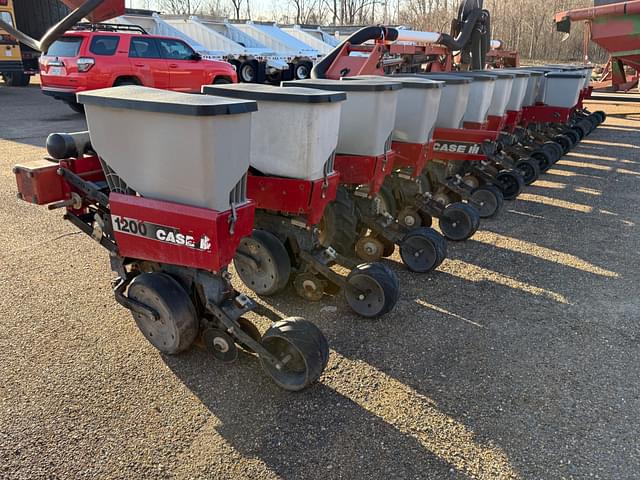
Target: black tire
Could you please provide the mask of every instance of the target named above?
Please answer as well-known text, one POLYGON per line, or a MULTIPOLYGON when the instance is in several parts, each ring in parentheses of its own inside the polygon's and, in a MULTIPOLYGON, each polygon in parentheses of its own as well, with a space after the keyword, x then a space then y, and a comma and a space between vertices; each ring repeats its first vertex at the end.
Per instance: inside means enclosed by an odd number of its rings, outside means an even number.
POLYGON ((77 102, 73 102, 69 101, 70 102, 65 102, 68 107, 72 109, 75 113, 84 114, 84 105, 77 102))
POLYGON ((310 77, 310 74, 313 67, 312 63, 308 61, 301 61, 294 65, 294 78, 299 80, 302 79, 306 79, 310 77))
POLYGON ((568 153, 575 145, 575 144, 578 139, 576 135, 574 138, 574 132, 571 132, 571 135, 563 134, 556 135, 553 140, 556 144, 560 146, 561 150, 561 153, 553 163, 558 160, 564 155, 568 153))
POLYGON ((498 215, 502 208, 504 203, 504 197, 501 191, 494 185, 483 185, 473 190, 471 194, 471 200, 480 205, 479 207, 475 207, 479 214, 480 218, 492 218, 498 215))
POLYGON ((543 150, 553 156, 554 156, 554 163, 562 157, 565 153, 563 147, 556 141, 551 140, 543 143, 541 147, 543 150))
POLYGON ((440 229, 447 240, 458 241, 462 241, 471 237, 477 230, 479 226, 480 218, 479 214, 476 209, 469 205, 461 202, 457 202, 449 205, 445 208, 439 222, 440 229))
POLYGON ((525 185, 529 185, 535 182, 539 178, 541 169, 538 161, 530 158, 523 158, 516 162, 516 168, 522 175, 525 185))
POLYGON ((590 116, 585 117, 584 120, 586 122, 590 125, 591 129, 590 128, 590 133, 591 133, 598 127, 600 122, 598 118, 592 115, 588 115, 590 116))
POLYGON ((346 280, 348 284, 344 291, 346 301, 355 313, 366 318, 375 318, 390 312, 396 304, 399 298, 399 283, 397 277, 393 271, 381 263, 364 263, 357 266, 351 271, 346 280), (353 290, 349 287, 356 287, 358 291, 353 290))
POLYGON ((116 81, 113 86, 115 87, 122 86, 140 85, 140 82, 130 79, 119 79, 121 80, 116 80, 116 81))
POLYGON ((224 77, 217 77, 219 78, 215 78, 213 82, 214 85, 221 85, 234 83, 229 79, 224 77))
POLYGON ((547 171, 553 163, 553 157, 543 150, 539 149, 531 153, 530 157, 536 161, 537 161, 540 171, 543 172, 547 171))
POLYGON ((342 187, 338 187, 336 194, 336 198, 326 206, 319 228, 319 239, 321 244, 325 247, 331 246, 342 255, 353 256, 355 252, 355 244, 358 238, 357 230, 358 222, 358 218, 355 205, 348 191, 342 187))
POLYGON ((400 255, 403 262, 409 270, 418 273, 426 273, 435 270, 442 262, 446 257, 446 239, 430 228, 421 227, 410 231, 403 239, 400 244, 400 255))
POLYGON ((2 74, 6 85, 10 87, 27 87, 30 83, 31 75, 20 72, 13 72, 9 73, 2 74))
POLYGON ((160 316, 159 321, 143 315, 132 312, 135 322, 147 340, 160 351, 166 354, 176 354, 185 350, 192 344, 198 334, 199 328, 199 322, 195 308, 189 296, 177 280, 164 273, 143 273, 134 279, 128 289, 128 297, 154 309, 160 316))
POLYGON ((589 135, 593 129, 591 123, 586 120, 582 120, 578 122, 577 122, 574 128, 577 128, 582 134, 582 138, 583 138, 589 135))
POLYGON ((258 62, 254 60, 250 60, 242 63, 238 72, 239 80, 245 83, 253 83, 257 82, 258 70, 258 62))
POLYGON ((607 117, 606 113, 603 111, 597 111, 592 114, 598 117, 599 121, 600 124, 604 123, 607 117))
POLYGON ((524 186, 524 180, 522 176, 519 172, 512 170, 502 170, 496 175, 494 184, 502 193, 505 200, 514 200, 521 192, 524 186))
POLYGON ((584 130, 583 129, 578 127, 579 126, 574 126, 569 129, 572 131, 577 135, 579 139, 577 143, 576 141, 576 144, 584 138, 585 134, 584 130))
POLYGON ((269 296, 280 292, 287 286, 291 273, 291 262, 287 251, 285 247, 276 236, 264 230, 254 230, 251 236, 242 239, 238 248, 238 252, 253 257, 256 262, 262 261, 264 265, 259 265, 257 271, 239 256, 234 257, 234 266, 240 278, 247 287, 259 295, 269 296))
POLYGON ((327 341, 321 331, 313 323, 298 317, 290 317, 275 323, 266 331, 262 338, 262 344, 264 348, 281 361, 288 358, 288 361, 280 370, 261 357, 261 362, 264 370, 280 388, 290 391, 299 391, 311 385, 319 379, 326 365, 329 353, 327 341))

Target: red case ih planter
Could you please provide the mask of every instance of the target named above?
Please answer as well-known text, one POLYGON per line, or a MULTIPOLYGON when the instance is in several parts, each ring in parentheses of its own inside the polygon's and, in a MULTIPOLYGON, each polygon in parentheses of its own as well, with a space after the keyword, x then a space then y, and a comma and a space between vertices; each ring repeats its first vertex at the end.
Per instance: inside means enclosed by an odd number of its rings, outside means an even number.
POLYGON ((247 185, 248 197, 255 201, 257 209, 261 209, 285 212, 294 215, 305 216, 309 225, 317 225, 323 216, 326 205, 335 198, 340 178, 339 174, 333 173, 326 178, 312 181, 266 176, 249 175, 247 185))
POLYGON ((121 256, 218 272, 225 268, 232 260, 241 239, 251 234, 253 227, 255 204, 250 201, 236 209, 236 219, 232 222, 232 211, 221 212, 135 196, 112 193, 109 197, 112 227, 121 256))
POLYGON ((185 350, 198 338, 223 363, 237 359, 239 347, 258 356, 267 374, 281 387, 288 390, 301 390, 318 379, 325 367, 329 352, 326 339, 315 325, 303 319, 285 319, 274 324, 263 335, 243 315, 255 308, 255 303, 232 287, 227 268, 242 238, 250 234, 253 228, 255 204, 245 197, 249 146, 223 149, 218 142, 237 134, 245 139, 251 132, 250 113, 256 110, 256 103, 196 95, 180 94, 141 87, 124 87, 79 95, 79 101, 85 105, 89 124, 98 131, 86 132, 75 134, 57 134, 59 149, 48 143, 49 154, 61 160, 55 171, 49 164, 32 170, 17 167, 16 175, 21 195, 35 202, 54 201, 49 208, 66 208, 65 218, 109 251, 112 270, 117 273, 114 291, 115 299, 131 312, 141 332, 157 349, 166 354, 175 354, 185 350), (130 132, 137 128, 142 130, 139 135, 114 140, 109 136, 119 129, 130 132), (189 152, 177 162, 181 141, 187 141, 189 152), (222 205, 225 209, 205 208, 198 203, 222 205), (185 198, 184 202, 176 202, 166 197, 185 198), (190 181, 193 189, 179 188, 190 181), (28 180, 37 177, 37 186, 28 180), (197 191, 204 184, 207 191, 197 191))
POLYGON ((346 185, 366 185, 370 196, 374 196, 380 189, 386 177, 390 174, 394 166, 395 151, 391 150, 383 155, 377 156, 368 156, 346 155, 337 154, 335 161, 335 169, 340 175, 340 183, 346 185))

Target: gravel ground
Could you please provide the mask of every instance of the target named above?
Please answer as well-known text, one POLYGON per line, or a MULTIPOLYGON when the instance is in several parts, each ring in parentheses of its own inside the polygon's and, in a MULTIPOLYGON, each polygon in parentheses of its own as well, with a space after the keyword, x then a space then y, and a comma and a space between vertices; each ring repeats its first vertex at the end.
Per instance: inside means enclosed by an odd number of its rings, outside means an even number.
MULTIPOLYGON (((400 277, 403 292, 396 311, 378 322, 355 318, 340 300, 306 305, 289 293, 267 303, 276 313, 313 318, 325 332, 332 348, 329 365, 319 384, 298 395, 277 390, 251 356, 225 367, 198 349, 176 357, 162 357, 142 338, 128 313, 112 299, 107 255, 94 242, 78 234, 55 213, 16 200, 12 164, 42 157, 46 133, 83 129, 84 120, 63 105, 41 95, 37 89, 0 89, 0 280, 5 290, 0 306, 0 478, 282 478, 286 479, 451 478, 636 478, 640 467, 637 432, 640 428, 638 325, 640 270, 638 229, 640 192, 640 106, 606 106, 608 121, 495 220, 485 222, 474 240, 450 246, 449 259, 433 275, 421 276, 406 273, 395 256, 389 261, 400 277)), ((264 330, 268 321, 254 317, 264 330)))

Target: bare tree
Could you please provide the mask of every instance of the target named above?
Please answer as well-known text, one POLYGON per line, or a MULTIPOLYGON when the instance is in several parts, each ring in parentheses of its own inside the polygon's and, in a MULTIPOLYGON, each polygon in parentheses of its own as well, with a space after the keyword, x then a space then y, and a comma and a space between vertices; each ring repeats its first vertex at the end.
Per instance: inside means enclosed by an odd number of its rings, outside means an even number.
POLYGON ((173 14, 185 15, 189 15, 197 13, 201 10, 202 4, 202 0, 159 0, 159 6, 162 11, 173 14))

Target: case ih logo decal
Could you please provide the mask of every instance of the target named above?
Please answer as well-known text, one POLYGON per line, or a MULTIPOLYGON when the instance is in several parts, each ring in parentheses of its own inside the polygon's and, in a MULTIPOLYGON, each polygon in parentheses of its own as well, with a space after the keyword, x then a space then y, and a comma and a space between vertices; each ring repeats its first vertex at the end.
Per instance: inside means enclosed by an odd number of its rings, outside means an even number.
POLYGON ((434 143, 434 151, 439 152, 454 153, 469 154, 476 155, 481 154, 480 144, 474 143, 460 142, 456 142, 438 141, 434 143))
POLYGON ((171 227, 164 226, 125 217, 112 215, 112 223, 114 231, 146 238, 154 240, 204 251, 211 251, 211 243, 209 237, 203 235, 198 241, 191 235, 182 234, 178 229, 171 227))

